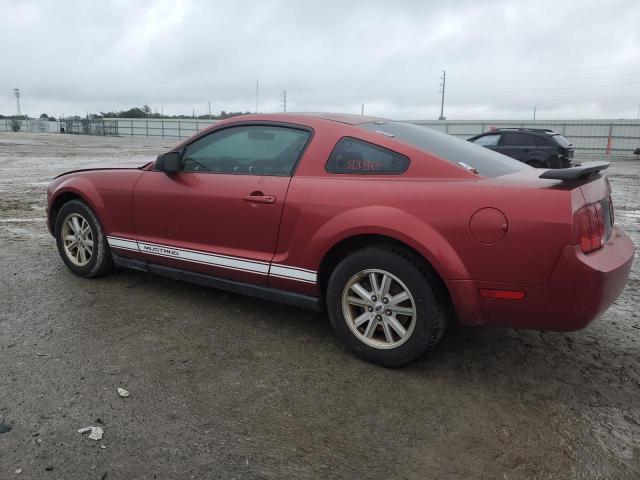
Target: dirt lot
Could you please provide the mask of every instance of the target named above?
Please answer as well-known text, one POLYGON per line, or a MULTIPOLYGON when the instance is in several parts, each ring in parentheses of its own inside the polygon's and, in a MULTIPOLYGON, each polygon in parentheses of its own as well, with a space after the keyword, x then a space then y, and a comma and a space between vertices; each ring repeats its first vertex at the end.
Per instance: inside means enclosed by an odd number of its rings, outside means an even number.
MULTIPOLYGON (((636 261, 628 287, 616 304, 601 319, 582 332, 567 334, 491 329, 461 329, 447 335, 433 357, 393 371, 360 362, 341 350, 324 315, 124 270, 98 280, 76 279, 64 266, 43 221, 46 183, 54 174, 96 161, 139 157, 152 158, 173 142, 140 139, 4 133, 0 135, 0 420, 13 428, 0 436, 0 478, 92 479, 273 478, 443 478, 452 479, 587 478, 640 479, 640 262, 636 261), (94 441, 76 432, 89 424, 105 429, 102 441, 94 441), (130 398, 119 398, 116 387, 130 389, 130 398)), ((617 160, 609 170, 618 221, 640 243, 640 161, 617 160)))

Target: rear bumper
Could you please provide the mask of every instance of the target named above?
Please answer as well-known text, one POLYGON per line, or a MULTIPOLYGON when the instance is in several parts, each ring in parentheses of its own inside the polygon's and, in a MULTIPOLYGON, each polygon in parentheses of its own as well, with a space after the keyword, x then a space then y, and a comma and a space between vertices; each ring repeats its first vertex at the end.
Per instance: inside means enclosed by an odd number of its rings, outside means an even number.
POLYGON ((570 331, 582 329, 609 308, 622 292, 626 284, 634 257, 635 247, 632 241, 622 230, 615 228, 604 247, 587 255, 583 254, 579 246, 566 246, 563 251, 548 281, 538 285, 529 285, 494 282, 452 281, 454 304, 461 295, 473 295, 473 301, 463 301, 461 307, 458 311, 460 323, 470 325, 488 325, 530 329, 561 331, 570 331), (478 294, 479 288, 526 291, 525 299, 520 300, 503 300, 483 298, 478 294))

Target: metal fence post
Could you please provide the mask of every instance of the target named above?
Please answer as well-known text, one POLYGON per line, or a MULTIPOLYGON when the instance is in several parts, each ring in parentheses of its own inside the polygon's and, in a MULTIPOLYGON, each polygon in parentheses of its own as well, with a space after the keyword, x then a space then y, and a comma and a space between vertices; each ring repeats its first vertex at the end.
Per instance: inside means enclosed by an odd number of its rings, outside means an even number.
POLYGON ((612 139, 613 123, 610 123, 609 125, 609 129, 607 141, 606 154, 609 155, 611 151, 612 145, 612 139))
POLYGON ((164 119, 161 119, 161 130, 163 140, 165 138, 164 127, 164 119))
POLYGON ((149 130, 148 119, 146 119, 146 136, 148 139, 149 135, 149 130))
POLYGON ((135 136, 133 134, 133 120, 130 120, 130 121, 131 137, 135 136))
POLYGON ((178 138, 181 138, 181 122, 182 121, 178 120, 178 134, 179 132, 178 138))

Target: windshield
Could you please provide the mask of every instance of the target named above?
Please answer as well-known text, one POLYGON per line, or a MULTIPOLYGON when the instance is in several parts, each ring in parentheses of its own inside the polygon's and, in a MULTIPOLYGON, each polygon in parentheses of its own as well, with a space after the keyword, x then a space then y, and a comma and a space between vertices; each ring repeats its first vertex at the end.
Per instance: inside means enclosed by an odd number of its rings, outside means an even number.
POLYGON ((506 156, 483 147, 438 131, 422 126, 401 122, 371 122, 360 124, 359 127, 385 135, 414 146, 426 152, 458 165, 462 168, 472 167, 481 175, 488 177, 495 177, 518 172, 531 168, 525 164, 506 156))

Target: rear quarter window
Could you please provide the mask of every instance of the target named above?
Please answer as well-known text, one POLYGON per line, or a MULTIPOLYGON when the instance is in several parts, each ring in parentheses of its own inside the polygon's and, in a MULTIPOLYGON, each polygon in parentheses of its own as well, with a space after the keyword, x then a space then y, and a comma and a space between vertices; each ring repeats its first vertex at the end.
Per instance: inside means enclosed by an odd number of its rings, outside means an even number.
POLYGON ((481 146, 423 126, 403 122, 387 121, 378 121, 374 122, 368 122, 358 125, 362 129, 379 133, 416 147, 427 153, 437 156, 458 166, 465 169, 469 166, 477 170, 479 174, 488 177, 495 177, 514 173, 532 168, 524 163, 481 146))
POLYGON ((337 142, 326 164, 325 169, 328 173, 337 174, 382 175, 398 175, 404 173, 408 168, 410 161, 408 157, 377 145, 350 137, 345 137, 337 142))

